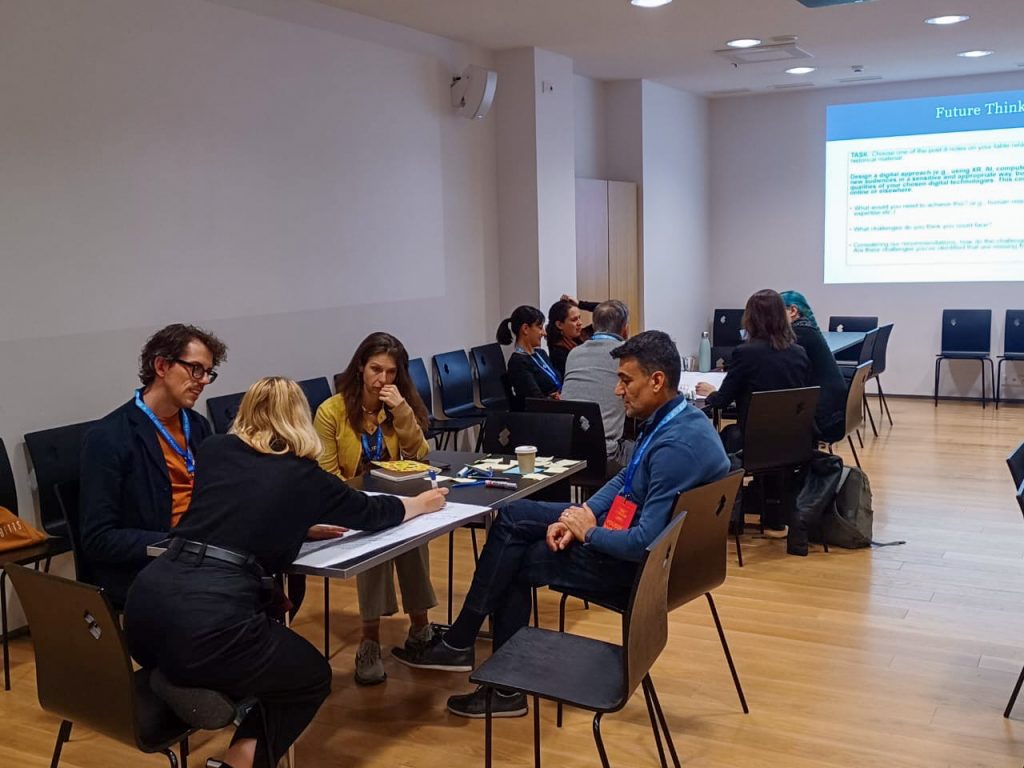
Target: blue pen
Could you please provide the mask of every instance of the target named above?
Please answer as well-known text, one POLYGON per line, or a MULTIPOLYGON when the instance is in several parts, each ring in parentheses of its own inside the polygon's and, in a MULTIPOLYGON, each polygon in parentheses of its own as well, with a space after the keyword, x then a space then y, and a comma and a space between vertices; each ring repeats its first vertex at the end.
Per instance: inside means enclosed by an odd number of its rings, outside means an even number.
POLYGON ((428 474, 431 485, 431 488, 436 490, 438 487, 436 472, 431 469, 428 474))

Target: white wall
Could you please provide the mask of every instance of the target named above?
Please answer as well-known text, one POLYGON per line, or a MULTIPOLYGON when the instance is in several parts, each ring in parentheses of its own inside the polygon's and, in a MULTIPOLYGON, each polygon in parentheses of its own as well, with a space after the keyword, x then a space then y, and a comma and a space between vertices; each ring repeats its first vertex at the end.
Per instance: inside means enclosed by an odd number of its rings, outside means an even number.
POLYGON ((605 121, 606 108, 605 82, 577 75, 574 78, 575 177, 579 178, 606 179, 607 132, 605 121))
MULTIPOLYGON (((710 108, 711 230, 711 307, 742 307, 751 292, 764 287, 800 290, 806 294, 818 318, 826 323, 830 314, 879 315, 881 323, 894 322, 885 377, 886 393, 925 394, 932 393, 934 356, 940 345, 940 324, 942 308, 991 308, 993 312, 993 353, 1001 352, 1004 309, 1022 307, 1021 283, 823 285, 825 108, 830 104, 919 97, 1020 88, 1019 73, 819 90, 713 101, 710 108)), ((942 392, 952 395, 981 394, 978 364, 957 363, 952 379, 944 366, 942 392)), ((1009 396, 1024 396, 1024 387, 1012 385, 1004 391, 1009 396)))
POLYGON ((0 121, 0 427, 18 476, 22 507, 34 518, 21 436, 28 431, 96 418, 128 399, 134 386, 138 351, 149 333, 169 321, 197 322, 218 333, 230 347, 229 358, 209 396, 239 391, 260 375, 329 376, 343 367, 360 338, 374 329, 392 330, 416 357, 488 341, 499 319, 494 118, 472 122, 456 115, 447 101, 450 77, 469 63, 492 64, 489 52, 300 0, 5 0, 0 6, 0 98, 5 116, 0 121))

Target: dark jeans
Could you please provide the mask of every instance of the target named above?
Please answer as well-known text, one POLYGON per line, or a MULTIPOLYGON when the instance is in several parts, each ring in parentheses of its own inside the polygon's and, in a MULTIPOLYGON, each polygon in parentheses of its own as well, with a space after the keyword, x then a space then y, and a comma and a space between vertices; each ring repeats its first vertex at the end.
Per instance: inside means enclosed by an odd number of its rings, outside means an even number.
POLYGON ((236 700, 255 696, 261 706, 253 708, 237 729, 234 739, 257 738, 256 765, 273 768, 311 721, 330 691, 331 670, 318 649, 289 629, 267 617, 259 576, 245 568, 207 559, 197 562, 197 556, 181 552, 176 560, 164 554, 142 571, 129 592, 125 613, 126 634, 132 655, 144 667, 158 667, 175 684, 218 690, 236 700), (272 757, 267 763, 267 743, 272 757))
POLYGON ((636 573, 637 564, 602 554, 590 547, 575 543, 560 552, 550 552, 545 541, 548 526, 556 521, 568 504, 555 502, 516 501, 502 509, 490 531, 463 608, 481 616, 494 614, 494 649, 498 648, 530 620, 533 587, 548 585, 561 587, 621 601, 630 592, 636 573))

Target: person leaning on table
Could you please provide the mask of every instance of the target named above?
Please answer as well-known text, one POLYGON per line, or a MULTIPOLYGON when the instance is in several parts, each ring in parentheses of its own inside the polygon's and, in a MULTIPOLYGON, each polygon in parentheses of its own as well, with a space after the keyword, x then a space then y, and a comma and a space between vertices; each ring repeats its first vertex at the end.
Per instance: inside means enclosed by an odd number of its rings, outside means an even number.
POLYGON ((192 503, 181 524, 172 533, 168 551, 144 568, 129 591, 125 612, 125 628, 131 654, 145 668, 158 668, 174 685, 216 690, 236 700, 255 696, 259 703, 241 722, 221 763, 232 768, 273 768, 310 722, 331 689, 331 668, 317 649, 293 631, 268 617, 264 576, 284 570, 294 561, 310 527, 317 524, 378 531, 442 507, 447 489, 434 489, 411 498, 366 495, 350 488, 344 481, 321 470, 316 461, 321 446, 310 419, 308 402, 295 381, 276 377, 260 379, 245 394, 229 434, 209 437, 200 448, 192 503), (264 722, 269 745, 263 745, 264 722))
MULTIPOLYGON (((374 332, 361 342, 336 384, 337 394, 322 403, 314 419, 314 426, 324 445, 318 459, 321 468, 344 480, 369 472, 375 461, 425 458, 430 450, 423 431, 428 427, 428 413, 409 375, 407 351, 397 338, 388 333, 374 332)), ((357 575, 357 590, 362 626, 362 637, 356 653, 354 679, 360 686, 384 683, 386 676, 380 646, 380 621, 382 616, 395 614, 398 609, 394 582, 396 571, 402 594, 403 608, 410 618, 410 629, 404 645, 409 648, 428 642, 433 634, 427 611, 438 604, 430 579, 429 548, 424 545, 357 575)))

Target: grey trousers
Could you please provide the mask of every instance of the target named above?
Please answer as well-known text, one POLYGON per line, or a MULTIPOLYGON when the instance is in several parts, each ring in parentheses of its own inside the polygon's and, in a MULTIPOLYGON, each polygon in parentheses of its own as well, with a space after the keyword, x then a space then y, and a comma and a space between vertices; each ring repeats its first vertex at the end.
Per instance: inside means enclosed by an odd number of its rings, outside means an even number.
POLYGON ((423 612, 437 605, 437 600, 430 580, 429 553, 428 545, 424 545, 357 575, 357 589, 360 613, 362 621, 373 621, 397 613, 398 609, 394 578, 396 571, 402 595, 403 609, 405 613, 423 612))

